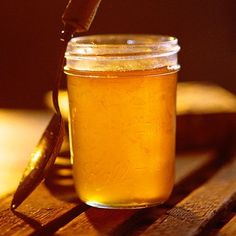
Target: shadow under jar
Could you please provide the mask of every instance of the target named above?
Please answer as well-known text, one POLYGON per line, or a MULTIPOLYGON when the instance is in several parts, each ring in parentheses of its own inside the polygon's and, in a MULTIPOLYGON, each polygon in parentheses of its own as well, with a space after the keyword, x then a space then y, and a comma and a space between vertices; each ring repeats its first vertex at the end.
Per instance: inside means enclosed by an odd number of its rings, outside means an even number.
POLYGON ((177 53, 180 49, 176 38, 167 36, 155 35, 96 35, 73 38, 69 43, 65 57, 67 62, 65 68, 67 79, 70 112, 69 121, 71 152, 75 185, 78 195, 82 201, 89 205, 104 208, 142 208, 160 204, 167 200, 172 191, 174 180, 175 138, 175 119, 177 71, 180 67, 177 62, 177 53))

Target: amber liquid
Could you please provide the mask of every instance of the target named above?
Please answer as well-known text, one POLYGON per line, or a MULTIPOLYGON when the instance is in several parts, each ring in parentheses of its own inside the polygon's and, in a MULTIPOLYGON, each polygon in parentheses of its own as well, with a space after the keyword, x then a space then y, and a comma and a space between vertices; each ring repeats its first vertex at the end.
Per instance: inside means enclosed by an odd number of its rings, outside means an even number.
POLYGON ((166 68, 157 70, 128 72, 100 72, 99 77, 88 77, 93 73, 87 73, 79 75, 68 75, 68 85, 70 112, 70 133, 74 178, 76 189, 81 200, 92 206, 111 208, 140 208, 159 204, 165 201, 169 196, 173 187, 174 177, 175 133, 175 108, 176 86, 176 72, 169 73, 166 68))

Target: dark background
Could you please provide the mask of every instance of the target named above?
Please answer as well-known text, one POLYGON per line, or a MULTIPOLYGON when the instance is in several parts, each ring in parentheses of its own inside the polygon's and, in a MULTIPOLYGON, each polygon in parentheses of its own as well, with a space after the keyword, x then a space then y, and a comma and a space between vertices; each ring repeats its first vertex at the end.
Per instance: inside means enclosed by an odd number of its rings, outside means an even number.
MULTIPOLYGON (((139 33, 166 34, 178 37, 182 49, 179 55, 179 60, 182 67, 179 77, 180 81, 196 80, 216 82, 236 94, 236 0, 180 0, 176 1, 170 0, 103 0, 90 30, 87 34, 116 33, 139 33)), ((27 108, 38 108, 43 107, 43 95, 53 87, 59 49, 58 39, 61 26, 61 15, 68 0, 10 0, 1 2, 0 25, 1 34, 0 41, 0 107, 27 108)))

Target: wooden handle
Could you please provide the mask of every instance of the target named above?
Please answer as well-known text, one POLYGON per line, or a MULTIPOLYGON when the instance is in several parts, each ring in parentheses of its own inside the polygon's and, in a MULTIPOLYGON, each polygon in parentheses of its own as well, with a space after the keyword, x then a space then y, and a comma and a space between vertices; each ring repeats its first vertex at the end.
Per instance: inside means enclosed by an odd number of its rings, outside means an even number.
POLYGON ((74 32, 84 32, 88 30, 91 24, 96 13, 98 7, 101 1, 102 0, 70 0, 63 14, 62 19, 63 23, 69 28, 69 27, 74 29, 74 32))

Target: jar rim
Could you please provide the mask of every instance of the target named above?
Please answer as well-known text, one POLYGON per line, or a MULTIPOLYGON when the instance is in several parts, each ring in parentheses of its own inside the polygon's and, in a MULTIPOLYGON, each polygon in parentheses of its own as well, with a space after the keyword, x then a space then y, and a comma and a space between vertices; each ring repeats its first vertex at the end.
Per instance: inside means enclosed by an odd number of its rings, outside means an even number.
POLYGON ((80 46, 89 46, 93 47, 107 45, 105 46, 124 45, 130 47, 141 45, 153 45, 173 44, 177 44, 178 42, 177 38, 172 36, 164 35, 142 34, 96 34, 98 35, 93 35, 76 37, 71 39, 70 44, 80 46))
POLYGON ((66 57, 73 56, 91 56, 116 55, 114 56, 121 55, 130 54, 134 55, 141 54, 158 54, 162 56, 167 53, 177 53, 180 49, 177 38, 170 36, 163 35, 135 34, 102 34, 98 35, 83 36, 72 38, 67 47, 66 57))
POLYGON ((65 57, 67 61, 66 69, 91 70, 104 70, 112 67, 121 70, 128 70, 137 69, 137 67, 144 68, 151 68, 165 66, 172 66, 177 64, 177 53, 180 49, 177 38, 171 36, 163 35, 141 34, 99 34, 97 35, 91 35, 72 38, 68 44, 65 57))

